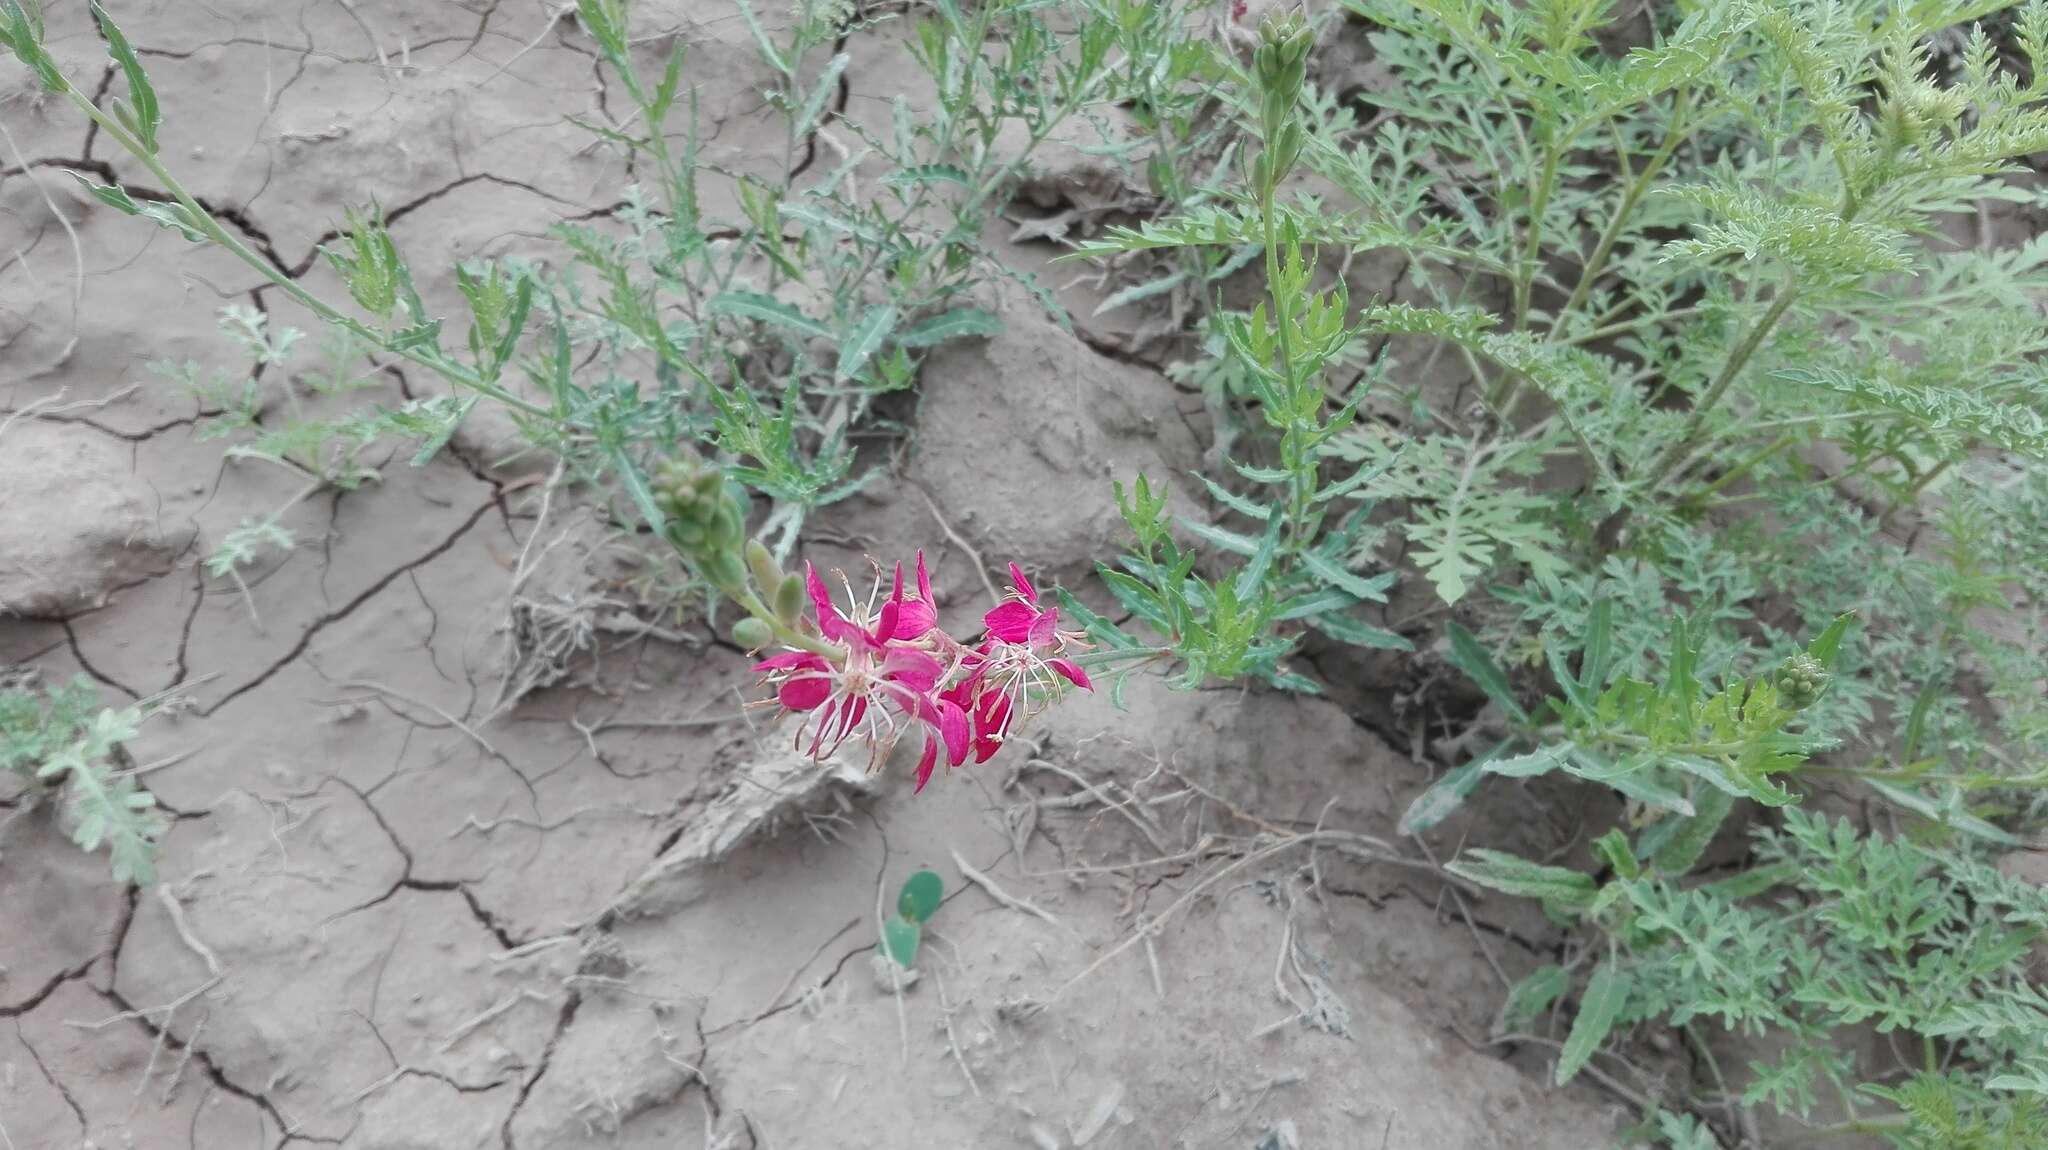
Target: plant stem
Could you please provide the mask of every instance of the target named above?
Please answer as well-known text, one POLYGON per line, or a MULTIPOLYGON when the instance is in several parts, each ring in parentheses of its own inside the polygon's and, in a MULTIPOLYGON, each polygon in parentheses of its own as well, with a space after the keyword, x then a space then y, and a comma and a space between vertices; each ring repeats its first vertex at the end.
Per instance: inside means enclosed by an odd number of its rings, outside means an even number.
POLYGON ((1302 440, 1296 395, 1303 382, 1298 376, 1299 366, 1293 344, 1293 292, 1282 292, 1281 262, 1275 225, 1274 198, 1279 174, 1268 168, 1258 191, 1262 220, 1264 258, 1269 298, 1272 299, 1281 370, 1286 382, 1287 424, 1283 442, 1283 463, 1290 468, 1288 523, 1290 539, 1297 547, 1305 545, 1307 509, 1316 485, 1316 465, 1302 440))
POLYGON ((1675 101, 1671 124, 1659 149, 1641 169, 1630 176, 1621 201, 1587 261, 1571 294, 1553 318, 1546 338, 1554 338, 1559 334, 1566 317, 1583 303, 1600 275, 1640 201, 1656 175, 1670 158, 1686 135, 1683 128, 1690 97, 1689 91, 1681 90, 1675 101))
POLYGON ((1644 478, 1647 486, 1654 486, 1682 459, 1701 430, 1708 414, 1714 409, 1773 330, 1797 299, 1799 292, 1797 283, 1788 283, 1776 296, 1771 305, 1738 346, 1708 389, 1693 406, 1680 434, 1649 468, 1644 478))
POLYGON ((1793 436, 1788 433, 1782 433, 1765 447, 1754 453, 1750 457, 1721 475, 1712 482, 1691 496, 1692 499, 1703 499, 1714 494, 1793 442, 1793 436))
POLYGON ((529 415, 546 416, 550 410, 525 400, 437 354, 427 355, 414 348, 397 348, 383 335, 315 296, 269 260, 254 251, 220 224, 158 159, 113 118, 67 81, 64 95, 141 164, 162 184, 163 190, 177 202, 204 236, 264 276, 269 282, 323 320, 352 332, 386 353, 404 358, 437 374, 454 385, 473 390, 529 415))

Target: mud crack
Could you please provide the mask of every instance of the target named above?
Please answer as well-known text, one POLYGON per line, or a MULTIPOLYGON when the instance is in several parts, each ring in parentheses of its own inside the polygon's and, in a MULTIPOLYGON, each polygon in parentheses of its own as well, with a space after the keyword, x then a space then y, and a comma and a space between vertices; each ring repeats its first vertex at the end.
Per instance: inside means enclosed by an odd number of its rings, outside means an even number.
POLYGON ((388 572, 341 607, 323 614, 309 625, 291 649, 251 679, 229 691, 213 704, 199 711, 201 717, 209 717, 242 695, 259 687, 305 653, 316 636, 324 629, 347 618, 401 577, 446 553, 492 509, 499 505, 495 488, 492 497, 473 510, 452 533, 420 556, 388 572))

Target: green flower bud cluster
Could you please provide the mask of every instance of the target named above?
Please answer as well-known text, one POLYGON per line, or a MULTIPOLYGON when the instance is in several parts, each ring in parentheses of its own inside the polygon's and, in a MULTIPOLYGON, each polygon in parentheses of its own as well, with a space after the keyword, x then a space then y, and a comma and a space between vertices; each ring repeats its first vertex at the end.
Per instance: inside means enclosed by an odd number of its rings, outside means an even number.
POLYGON ((1258 46, 1253 53, 1253 73, 1259 87, 1261 126, 1266 148, 1256 162, 1255 178, 1264 185, 1276 184, 1293 168, 1303 144, 1303 131, 1294 113, 1305 81, 1309 55, 1314 43, 1314 32, 1296 13, 1270 17, 1261 26, 1258 46))
POLYGON ((741 553, 746 540, 744 507, 720 470, 691 457, 664 462, 654 478, 655 503, 667 518, 665 531, 668 542, 709 581, 725 592, 745 584, 746 572, 741 553))
POLYGON ((733 640, 752 651, 773 645, 777 628, 765 615, 791 629, 797 624, 806 594, 802 576, 784 572, 768 546, 746 535, 744 499, 718 468, 691 457, 667 461, 655 475, 654 501, 667 518, 666 540, 709 582, 750 612, 733 626, 733 640))
POLYGON ((1773 677, 1781 705, 1790 710, 1799 711, 1811 706, 1822 694, 1831 680, 1831 676, 1817 659, 1807 653, 1799 653, 1788 657, 1779 665, 1773 677))

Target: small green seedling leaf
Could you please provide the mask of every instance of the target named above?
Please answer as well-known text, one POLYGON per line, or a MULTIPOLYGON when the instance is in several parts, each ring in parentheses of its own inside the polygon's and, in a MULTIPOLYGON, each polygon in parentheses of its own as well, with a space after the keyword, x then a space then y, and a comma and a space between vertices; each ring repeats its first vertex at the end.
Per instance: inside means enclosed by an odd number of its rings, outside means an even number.
POLYGON ((1807 648, 1807 653, 1819 662, 1824 669, 1831 669, 1839 653, 1839 648, 1848 628, 1855 619, 1854 613, 1845 613, 1836 617, 1830 624, 1807 648))
POLYGON ((1479 760, 1456 768, 1441 777, 1411 803, 1399 821, 1398 830, 1403 835, 1415 834, 1435 826, 1459 808, 1482 779, 1486 760, 1479 760))
POLYGON ((765 293, 735 290, 722 293, 706 302, 706 310, 712 313, 733 315, 779 326, 805 336, 831 338, 833 334, 824 324, 805 315, 793 306, 765 293))
POLYGON ((881 305, 868 310, 860 321, 841 343, 834 381, 843 384, 852 379, 884 344, 897 322, 898 310, 892 305, 881 305))
POLYGON ((920 924, 927 921, 939 909, 943 894, 943 881, 938 874, 930 870, 921 870, 910 876, 901 887, 898 900, 898 911, 902 918, 910 922, 920 924))
POLYGON ((904 969, 912 969, 921 944, 922 927, 917 923, 898 917, 887 920, 883 926, 881 948, 886 955, 904 969))

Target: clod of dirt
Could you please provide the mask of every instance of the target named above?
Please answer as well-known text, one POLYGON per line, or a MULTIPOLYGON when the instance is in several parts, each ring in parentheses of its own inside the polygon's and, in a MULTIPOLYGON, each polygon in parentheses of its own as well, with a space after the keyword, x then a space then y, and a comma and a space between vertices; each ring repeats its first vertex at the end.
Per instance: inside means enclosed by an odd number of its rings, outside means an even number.
MULTIPOLYGON (((1114 159, 1105 152, 1106 146, 1124 144, 1144 136, 1127 112, 1113 106, 1094 118, 1068 120, 1047 137, 1029 159, 1012 196, 1045 210, 1067 207, 1086 211, 1102 209, 1145 191, 1132 183, 1131 172, 1142 171, 1146 150, 1142 145, 1137 153, 1114 159)), ((999 137, 998 148, 1017 148, 1027 134, 1022 124, 1014 124, 999 137)))
MULTIPOLYGON (((1051 570, 1086 569, 1122 544, 1124 532, 1112 495, 1111 479, 1128 482, 1141 470, 1157 484, 1198 466, 1200 450, 1178 407, 1181 399, 1164 375, 1098 354, 1035 308, 1019 302, 1003 314, 1004 332, 985 342, 959 342, 935 349, 928 360, 911 478, 933 497, 951 524, 971 538, 988 535, 983 552, 1051 570)), ((1183 515, 1196 509, 1185 496, 1172 504, 1183 515)))
POLYGON ((153 492, 132 474, 127 451, 108 436, 85 428, 18 420, 4 430, 4 445, 0 445, 0 616, 58 617, 103 605, 116 590, 167 572, 176 554, 190 541, 190 530, 166 526, 157 519, 153 492))
POLYGON ((740 767, 731 786, 691 820, 683 834, 613 902, 613 910, 621 917, 659 916, 673 913, 704 896, 709 870, 752 839, 846 802, 848 795, 872 795, 875 781, 862 764, 837 756, 820 763, 790 750, 740 767))
POLYGON ((919 981, 921 974, 915 969, 904 970, 890 958, 877 951, 869 955, 869 968, 873 983, 877 991, 886 994, 909 991, 919 981))
POLYGON ((65 974, 106 949, 106 933, 114 923, 121 898, 121 889, 108 878, 104 858, 74 849, 58 824, 52 803, 31 810, 0 811, 0 865, 7 879, 0 887, 0 923, 19 924, 20 930, 9 930, 9 950, 0 969, 0 1011, 23 1004, 43 993, 65 974))

